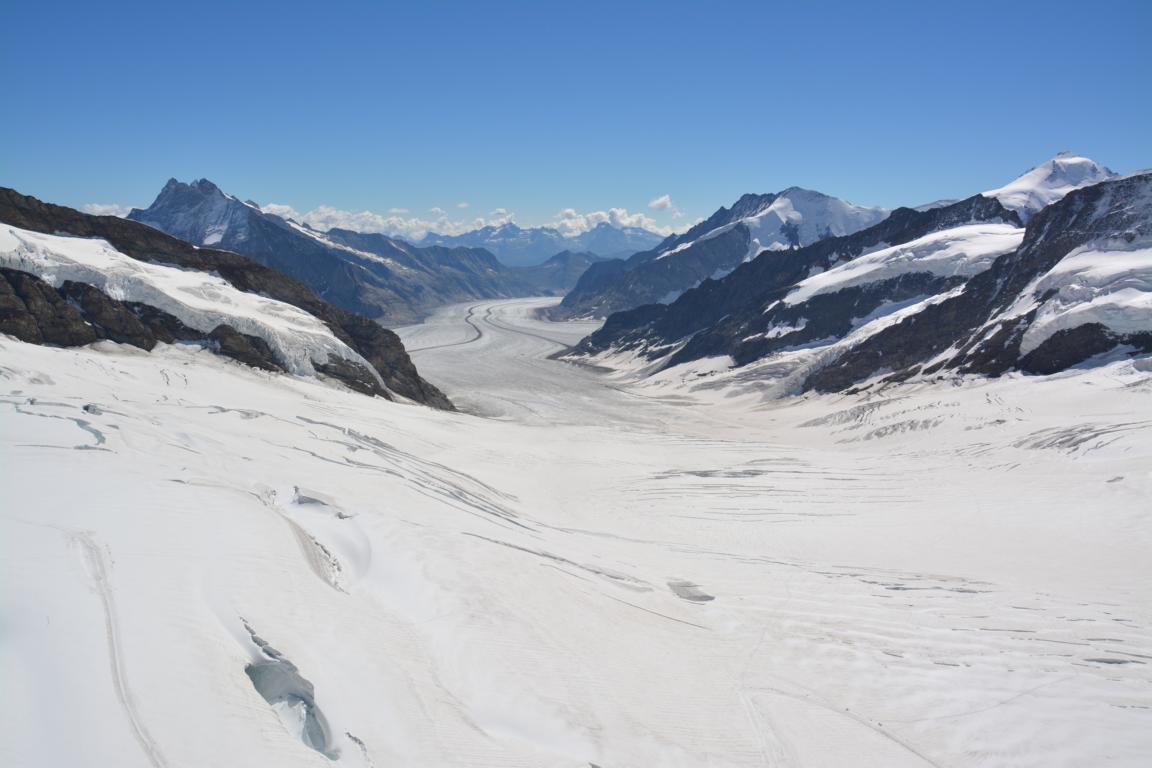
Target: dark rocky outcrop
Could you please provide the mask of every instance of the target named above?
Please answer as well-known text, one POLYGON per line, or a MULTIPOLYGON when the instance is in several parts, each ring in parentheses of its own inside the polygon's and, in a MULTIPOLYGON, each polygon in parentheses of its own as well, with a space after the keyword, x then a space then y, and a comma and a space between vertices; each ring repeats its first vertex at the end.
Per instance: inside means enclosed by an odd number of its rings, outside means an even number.
MULTIPOLYGON (((66 280, 59 289, 60 295, 74 304, 87 322, 96 329, 102 338, 139 347, 146 350, 151 350, 157 342, 154 332, 142 322, 129 305, 124 302, 113 299, 98 289, 90 285, 66 280)), ((162 322, 177 321, 172 315, 155 311, 165 316, 162 322)))
MULTIPOLYGON (((375 368, 390 391, 412 400, 439 408, 452 409, 451 403, 440 391, 420 377, 397 336, 369 319, 324 302, 299 281, 236 253, 208 248, 198 248, 144 224, 112 216, 92 216, 69 208, 49 204, 6 188, 0 188, 0 221, 33 231, 104 239, 120 252, 138 260, 217 274, 239 290, 263 295, 298 307, 322 320, 339 339, 361 355, 375 368)), ((157 322, 157 314, 137 313, 142 323, 157 322)), ((81 333, 68 323, 63 324, 72 333, 81 333)), ((173 339, 181 338, 175 330, 171 331, 173 339)), ((57 339, 40 343, 66 343, 57 339)), ((154 330, 157 340, 167 340, 154 330)), ((376 393, 387 397, 387 392, 380 390, 376 393)), ((159 321, 161 327, 170 321, 159 321)))
MULTIPOLYGON (((220 354, 250 366, 279 373, 285 370, 267 343, 259 337, 241 333, 228 325, 220 325, 208 332, 191 329, 174 316, 148 305, 114 299, 91 285, 66 280, 58 290, 35 275, 0 267, 0 331, 30 343, 64 347, 80 346, 100 340, 109 340, 151 351, 158 342, 172 343, 179 341, 200 343, 220 354)), ((381 394, 382 390, 374 378, 375 390, 370 394, 381 394)), ((369 391, 361 385, 358 391, 369 391)))
POLYGON ((100 337, 86 321, 77 308, 51 286, 32 274, 0 267, 0 330, 28 343, 62 346, 79 346, 97 341, 100 337))
POLYGON ((273 351, 262 338, 238 332, 229 325, 220 324, 209 333, 208 339, 214 343, 220 354, 231 358, 250 366, 271 371, 283 371, 284 369, 276 360, 273 351))

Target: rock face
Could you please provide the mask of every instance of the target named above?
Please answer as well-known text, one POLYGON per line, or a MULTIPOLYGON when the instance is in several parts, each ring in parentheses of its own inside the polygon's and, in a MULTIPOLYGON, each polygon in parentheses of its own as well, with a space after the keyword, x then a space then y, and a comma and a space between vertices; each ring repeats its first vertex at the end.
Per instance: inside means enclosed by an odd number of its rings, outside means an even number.
MULTIPOLYGON (((707 280, 668 305, 645 306, 610 317, 601 330, 584 340, 579 348, 582 353, 595 354, 609 348, 642 349, 644 355, 655 360, 686 337, 701 331, 701 339, 693 339, 677 359, 677 363, 717 354, 731 354, 739 340, 790 320, 784 313, 776 317, 763 316, 764 308, 783 296, 810 273, 825 270, 859 256, 867 250, 909 242, 928 233, 975 222, 999 222, 1019 225, 1019 218, 996 201, 978 195, 961 202, 925 211, 901 208, 880 223, 848 236, 828 238, 798 250, 768 251, 719 280, 707 280)), ((859 310, 847 305, 820 324, 841 324, 844 314, 859 310)))
POLYGON ((554 228, 546 227, 523 228, 511 223, 498 226, 489 226, 458 235, 445 235, 430 233, 419 242, 421 246, 437 245, 486 249, 496 255, 501 262, 510 266, 525 267, 537 266, 554 254, 566 251, 592 253, 601 258, 620 258, 655 247, 663 240, 662 236, 643 228, 628 226, 617 226, 607 222, 601 222, 588 231, 574 235, 566 235, 554 228))
POLYGON ((131 211, 128 217, 196 245, 237 252, 302 282, 327 302, 390 326, 416 322, 436 306, 470 300, 532 295, 532 283, 522 280, 518 270, 509 269, 485 249, 473 247, 416 246, 384 235, 333 229, 323 233, 261 210, 258 206, 228 195, 207 179, 186 183, 171 179, 148 209, 131 211))
POLYGON ((105 339, 150 350, 159 342, 189 341, 205 343, 221 354, 253 367, 279 372, 284 370, 265 341, 257 337, 241 333, 227 325, 219 325, 207 334, 187 327, 174 316, 147 305, 116 300, 90 285, 67 281, 57 290, 36 276, 16 270, 0 268, 0 331, 30 343, 67 347, 79 346, 105 339))
MULTIPOLYGON (((0 221, 28 230, 107 240, 117 251, 138 260, 217 274, 240 291, 260 294, 302 309, 320 319, 334 334, 371 364, 390 392, 434 407, 449 409, 453 406, 441 392, 420 377, 397 336, 371 320, 321 301, 310 289, 298 281, 236 253, 193 246, 146 225, 112 216, 92 216, 64 207, 48 204, 10 189, 0 188, 0 221)), ((154 308, 116 301, 87 286, 62 286, 60 292, 29 275, 17 276, 0 284, 0 319, 14 336, 31 342, 75 346, 106 337, 149 348, 149 341, 206 340, 217 350, 260 368, 280 368, 262 340, 244 337, 230 328, 187 329, 180 321, 154 308)), ((389 395, 366 370, 344 381, 352 388, 384 396, 389 395)))
POLYGON ((30 343, 63 346, 79 346, 93 342, 101 338, 85 320, 78 309, 52 287, 35 276, 20 271, 0 268, 0 319, 0 331, 30 343))
MULTIPOLYGON (((942 370, 998 375, 1013 369, 1034 373, 1054 373, 1124 344, 1140 351, 1152 351, 1152 313, 1134 303, 1147 328, 1115 330, 1095 320, 1096 314, 1085 313, 1082 324, 1054 333, 1029 350, 1023 346, 1031 327, 1057 297, 1055 292, 1036 293, 1031 286, 1073 252, 1094 242, 1115 256, 1152 241, 1152 174, 1140 174, 1079 189, 1040 211, 1030 220, 1021 248, 996 260, 989 269, 968 281, 963 292, 873 336, 812 377, 807 385, 822 391, 839 389, 888 369, 905 376, 942 370)), ((1133 271, 1133 283, 1148 281, 1133 271)))
POLYGON ((899 209, 883 222, 846 237, 829 238, 793 251, 767 251, 720 280, 707 280, 669 305, 648 305, 615 315, 568 354, 593 358, 605 352, 628 352, 666 368, 725 356, 736 369, 754 364, 787 379, 789 390, 843 391, 880 375, 895 380, 947 370, 996 376, 1010 370, 1050 374, 1120 347, 1134 351, 1152 351, 1152 174, 1139 174, 1077 189, 1036 213, 1022 230, 1020 216, 993 196, 978 195, 955 204, 923 210, 899 209))
POLYGON ((825 238, 846 235, 876 223, 887 216, 888 210, 858 206, 820 193, 798 188, 791 188, 777 194, 745 195, 730 208, 723 208, 682 235, 671 237, 652 250, 635 254, 627 259, 604 262, 589 269, 551 315, 557 319, 585 316, 605 316, 646 304, 672 302, 684 292, 710 278, 717 279, 766 250, 786 250, 806 246, 825 238))

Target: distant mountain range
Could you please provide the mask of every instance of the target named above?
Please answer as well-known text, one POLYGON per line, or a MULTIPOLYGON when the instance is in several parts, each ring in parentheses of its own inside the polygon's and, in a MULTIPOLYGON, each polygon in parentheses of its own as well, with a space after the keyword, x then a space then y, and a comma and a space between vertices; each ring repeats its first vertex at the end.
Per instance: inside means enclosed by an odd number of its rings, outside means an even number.
POLYGON ((434 245, 420 247, 380 234, 334 229, 324 232, 261 210, 259 206, 227 194, 206 178, 186 184, 171 178, 148 209, 133 209, 127 216, 194 245, 235 251, 303 282, 323 300, 391 326, 415 322, 437 306, 476 299, 501 298, 564 292, 597 256, 559 249, 548 254, 557 260, 528 268, 509 268, 484 248, 434 245))
POLYGON ((443 235, 430 233, 417 243, 422 246, 435 245, 486 249, 498 257, 502 263, 513 266, 530 266, 539 264, 558 252, 565 251, 592 253, 604 258, 619 258, 654 247, 663 240, 661 235, 639 227, 618 227, 606 222, 602 222, 582 234, 566 236, 556 229, 547 227, 523 228, 511 223, 498 226, 489 226, 458 235, 443 235))
POLYGON ((793 187, 779 193, 743 195, 731 208, 721 208, 708 219, 682 234, 667 238, 653 249, 599 264, 585 273, 575 287, 550 314, 556 319, 608 315, 615 312, 650 303, 670 303, 682 293, 709 278, 717 279, 766 250, 784 250, 805 246, 824 238, 849 234, 884 219, 890 213, 884 209, 858 206, 818 192, 793 187))
MULTIPOLYGON (((895 210, 883 220, 845 235, 820 238, 792 249, 766 249, 719 279, 707 279, 666 304, 647 304, 610 315, 603 326, 566 355, 599 364, 628 365, 644 375, 679 378, 709 387, 733 382, 768 396, 813 390, 836 391, 952 371, 998 375, 1012 370, 1051 374, 1100 355, 1152 351, 1152 172, 1120 177, 1087 158, 1063 154, 1031 170, 1004 187, 953 203, 895 210)), ((717 212, 716 221, 746 221, 764 209, 761 201, 742 199, 745 210, 717 212)), ((686 250, 728 236, 724 226, 688 234, 686 250)), ((565 303, 588 285, 605 264, 589 271, 565 303)), ((736 253, 751 240, 743 232, 728 249, 736 253)), ((670 241, 645 264, 659 263, 657 257, 679 246, 670 241)), ((611 279, 604 281, 601 295, 610 295, 611 279)))

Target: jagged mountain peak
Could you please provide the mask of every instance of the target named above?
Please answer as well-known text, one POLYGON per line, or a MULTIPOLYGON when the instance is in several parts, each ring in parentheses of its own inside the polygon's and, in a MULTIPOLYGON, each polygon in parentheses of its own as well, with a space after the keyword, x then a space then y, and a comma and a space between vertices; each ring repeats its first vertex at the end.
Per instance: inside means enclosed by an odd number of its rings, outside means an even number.
POLYGON ((174 177, 169 179, 158 195, 157 200, 179 194, 184 194, 192 192, 207 196, 229 197, 217 184, 206 178, 201 178, 188 182, 183 182, 174 177))

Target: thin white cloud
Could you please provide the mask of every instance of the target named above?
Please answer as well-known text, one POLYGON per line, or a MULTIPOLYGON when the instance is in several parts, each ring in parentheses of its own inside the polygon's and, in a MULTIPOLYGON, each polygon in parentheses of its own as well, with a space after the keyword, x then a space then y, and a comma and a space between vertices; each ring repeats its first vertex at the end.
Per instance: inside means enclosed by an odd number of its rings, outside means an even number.
POLYGON ((106 204, 100 203, 87 203, 82 208, 83 212, 94 215, 106 215, 121 217, 125 217, 132 208, 113 203, 106 204))
POLYGON ((664 194, 650 201, 648 205, 649 209, 665 212, 670 212, 672 220, 677 221, 683 218, 685 214, 679 207, 675 205, 669 194, 664 194))
POLYGON ((260 207, 262 211, 287 219, 290 218, 297 221, 301 221, 301 214, 290 206, 281 204, 272 203, 260 207))
MULTIPOLYGON (((287 205, 272 203, 261 207, 263 211, 306 224, 321 231, 337 228, 363 232, 377 232, 412 241, 419 241, 428 234, 457 235, 488 226, 496 227, 516 222, 516 214, 504 208, 497 208, 486 216, 454 217, 442 208, 431 208, 428 216, 405 216, 398 212, 408 213, 406 209, 390 209, 387 215, 368 211, 349 211, 323 205, 303 213, 287 205)), ((613 208, 603 211, 580 212, 570 208, 561 211, 551 220, 541 225, 556 229, 564 236, 575 236, 587 231, 602 223, 607 223, 617 227, 643 227, 664 236, 678 229, 660 225, 650 217, 642 213, 631 213, 623 208, 613 208)))
POLYGON ((575 236, 592 229, 602 223, 608 223, 615 227, 640 227, 664 235, 671 234, 675 229, 660 225, 652 218, 642 213, 631 213, 623 208, 612 208, 605 211, 596 211, 580 213, 570 207, 562 210, 549 225, 557 229, 565 236, 575 236))
POLYGON ((462 202, 464 201, 457 203, 455 207, 458 209, 466 209, 470 207, 470 204, 467 202, 462 202))
POLYGON ((407 213, 407 209, 390 209, 388 216, 369 211, 349 211, 323 205, 306 212, 300 212, 288 205, 272 203, 261 207, 263 211, 285 218, 291 218, 321 231, 337 228, 363 232, 378 232, 408 240, 417 241, 429 233, 456 235, 487 226, 498 226, 513 221, 515 215, 503 209, 498 209, 488 217, 476 217, 469 219, 456 219, 451 217, 441 208, 430 209, 431 216, 424 217, 399 215, 395 211, 407 213))

